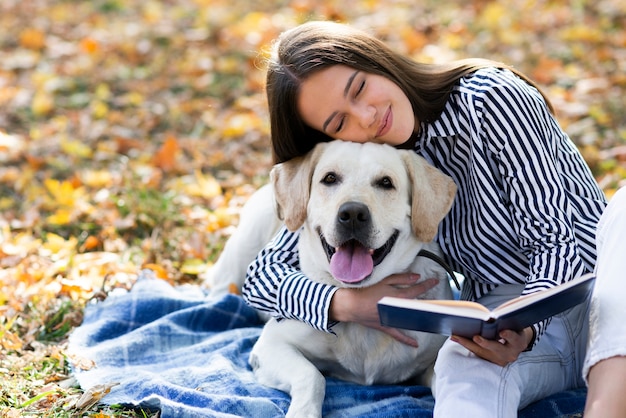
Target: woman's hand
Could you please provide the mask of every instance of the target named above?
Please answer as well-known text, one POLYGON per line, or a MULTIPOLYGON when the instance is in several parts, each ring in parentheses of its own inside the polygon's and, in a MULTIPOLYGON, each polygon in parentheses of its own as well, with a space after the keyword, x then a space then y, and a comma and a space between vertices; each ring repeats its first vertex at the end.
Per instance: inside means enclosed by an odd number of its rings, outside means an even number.
POLYGON ((523 351, 525 351, 532 340, 534 335, 532 329, 529 327, 521 331, 517 332, 510 330, 505 330, 500 333, 500 340, 488 340, 476 335, 471 339, 464 338, 459 336, 452 336, 451 340, 460 344, 479 357, 503 367, 515 361, 523 351))
POLYGON ((420 276, 416 274, 404 273, 389 276, 377 284, 363 288, 341 288, 335 292, 330 304, 330 318, 335 321, 346 322, 353 322, 385 332, 402 343, 417 347, 417 341, 395 328, 384 327, 380 323, 377 307, 377 303, 383 296, 390 296, 411 299, 415 298, 439 284, 439 279, 429 279, 418 282, 420 276))

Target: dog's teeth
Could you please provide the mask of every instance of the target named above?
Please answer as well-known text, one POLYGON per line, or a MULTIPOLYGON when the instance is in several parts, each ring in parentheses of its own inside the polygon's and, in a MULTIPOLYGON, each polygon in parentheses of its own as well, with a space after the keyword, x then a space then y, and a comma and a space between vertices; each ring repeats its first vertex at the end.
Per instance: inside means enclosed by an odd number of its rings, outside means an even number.
POLYGON ((369 249, 368 251, 371 256, 373 254, 375 250, 373 249, 369 249))

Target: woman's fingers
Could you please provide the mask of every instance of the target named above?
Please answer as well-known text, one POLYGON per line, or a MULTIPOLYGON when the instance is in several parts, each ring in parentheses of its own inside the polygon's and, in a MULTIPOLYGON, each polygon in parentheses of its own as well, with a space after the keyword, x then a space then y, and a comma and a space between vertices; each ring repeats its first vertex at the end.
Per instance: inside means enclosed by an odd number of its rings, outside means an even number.
POLYGON ((470 339, 452 335, 451 340, 458 343, 479 357, 503 367, 517 360, 520 354, 526 349, 528 342, 524 331, 517 332, 509 330, 505 330, 500 333, 500 339, 496 340, 488 340, 478 335, 470 339))

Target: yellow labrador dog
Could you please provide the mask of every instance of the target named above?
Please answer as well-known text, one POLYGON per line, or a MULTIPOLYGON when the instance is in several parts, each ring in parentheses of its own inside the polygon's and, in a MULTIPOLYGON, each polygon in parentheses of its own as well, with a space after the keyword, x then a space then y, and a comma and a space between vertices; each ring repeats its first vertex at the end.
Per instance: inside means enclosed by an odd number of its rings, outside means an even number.
MULTIPOLYGON (((452 295, 446 271, 428 258, 415 256, 423 249, 440 254, 438 246, 432 242, 441 220, 450 209, 456 190, 453 181, 411 151, 401 151, 386 145, 334 141, 320 144, 306 156, 275 166, 270 174, 279 214, 290 231, 300 230, 299 253, 302 271, 313 280, 341 287, 369 287, 395 272, 416 272, 423 278, 440 278, 440 284, 423 295, 424 298, 449 299, 452 295)), ((445 337, 438 335, 407 331, 419 342, 417 349, 398 342, 385 333, 353 323, 340 323, 332 327, 335 335, 316 330, 299 321, 270 319, 250 354, 250 363, 258 380, 263 384, 288 392, 292 399, 287 417, 320 417, 325 391, 325 374, 360 384, 393 384, 416 378, 416 383, 429 385, 434 362, 445 337)))

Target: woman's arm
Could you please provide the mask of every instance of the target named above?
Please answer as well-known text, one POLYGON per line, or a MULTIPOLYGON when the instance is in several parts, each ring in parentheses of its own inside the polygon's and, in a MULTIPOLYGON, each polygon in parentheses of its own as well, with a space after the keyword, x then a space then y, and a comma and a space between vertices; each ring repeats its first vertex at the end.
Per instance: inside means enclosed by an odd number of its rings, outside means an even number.
POLYGON ((355 322, 365 326, 383 331, 399 341, 416 347, 418 342, 396 329, 381 326, 376 303, 384 296, 415 298, 438 284, 438 279, 428 279, 415 283, 420 279, 419 275, 406 273, 393 275, 374 285, 364 288, 339 288, 315 282, 307 277, 300 271, 297 247, 299 234, 290 232, 284 227, 274 239, 261 252, 249 268, 242 292, 244 298, 249 305, 276 317, 300 320, 319 330, 330 332, 333 325, 337 322, 355 322))
MULTIPOLYGON (((508 71, 490 72, 482 101, 475 106, 480 122, 480 137, 491 156, 495 169, 493 174, 501 189, 500 200, 508 209, 521 251, 528 257, 529 269, 525 279, 526 285, 522 294, 528 294, 554 286, 579 276, 593 268, 593 230, 603 206, 604 197, 583 159, 550 112, 545 101, 538 91, 508 71), (587 231, 577 236, 576 228, 582 229, 581 223, 587 231), (586 234, 588 242, 582 243, 580 237, 586 234)), ((526 349, 539 339, 549 323, 549 318, 521 332, 504 331, 499 341, 489 341, 476 337, 472 340, 454 337, 457 341, 481 357, 500 365, 511 363, 526 349)))
MULTIPOLYGON (((502 72, 500 76, 503 83, 489 90, 485 97, 483 108, 482 136, 492 148, 502 182, 504 204, 508 206, 521 249, 528 258, 530 266, 523 295, 549 288, 572 279, 592 270, 595 262, 595 250, 593 246, 593 232, 605 203, 604 196, 579 152, 560 127, 538 91, 510 73, 502 72), (592 243, 583 242, 583 236, 592 243), (580 232, 584 227, 586 235, 580 232)), ((544 321, 535 327, 539 339, 549 321, 544 321)))
POLYGON ((583 260, 582 253, 576 234, 576 224, 585 222, 594 229, 604 205, 594 208, 580 208, 582 203, 594 199, 604 202, 604 196, 579 152, 558 124, 539 92, 509 72, 504 71, 493 77, 497 83, 486 92, 482 110, 482 131, 481 136, 491 149, 499 172, 493 174, 500 177, 503 202, 508 208, 521 250, 529 260, 529 270, 523 295, 542 290, 572 279, 592 270, 595 260, 583 260))
POLYGON ((329 331, 334 322, 329 319, 330 303, 337 288, 329 285, 314 282, 308 278, 300 271, 298 251, 297 247, 299 236, 299 232, 290 232, 284 226, 276 236, 259 254, 249 267, 242 290, 242 296, 249 305, 261 311, 268 312, 274 317, 300 320, 319 330, 329 331))

